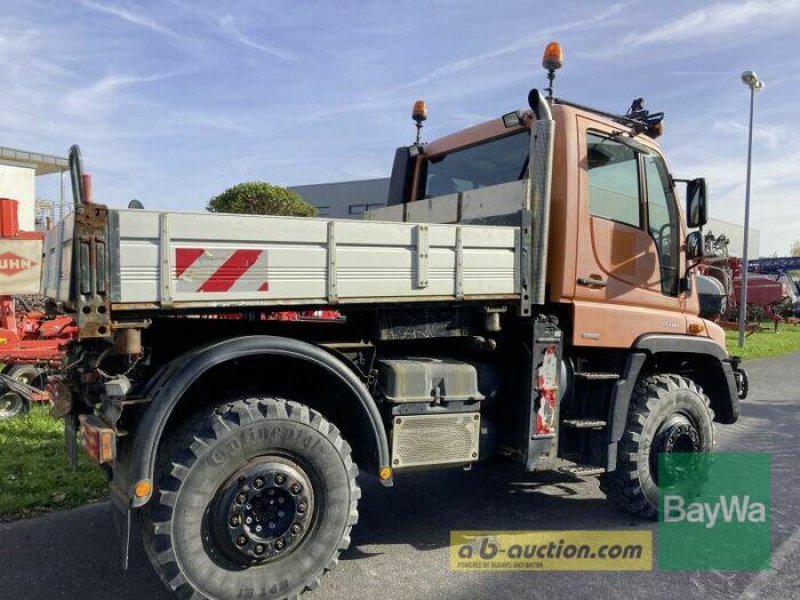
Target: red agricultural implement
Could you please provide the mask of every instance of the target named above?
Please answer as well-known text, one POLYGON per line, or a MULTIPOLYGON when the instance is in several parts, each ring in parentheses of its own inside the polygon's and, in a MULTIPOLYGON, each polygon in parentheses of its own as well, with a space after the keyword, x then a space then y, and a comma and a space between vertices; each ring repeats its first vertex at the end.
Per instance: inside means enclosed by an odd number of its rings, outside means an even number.
MULTIPOLYGON (((750 262, 750 271, 747 278, 747 329, 751 333, 759 329, 761 322, 767 319, 772 321, 776 330, 781 322, 798 323, 793 313, 800 308, 797 284, 787 270, 777 270, 773 264, 777 260, 783 267, 796 263, 800 266, 800 259, 759 259, 750 262)), ((700 269, 701 273, 715 281, 703 283, 715 285, 718 289, 721 301, 717 311, 719 324, 724 328, 731 329, 737 328, 742 284, 742 260, 728 255, 728 239, 724 236, 715 237, 709 234, 706 238, 706 249, 707 257, 700 269)))
POLYGON ((62 347, 74 338, 78 328, 70 316, 47 316, 43 310, 38 310, 33 306, 35 295, 39 293, 41 270, 43 233, 20 231, 17 217, 18 201, 9 199, 0 199, 0 361, 3 365, 3 373, 0 378, 0 418, 9 418, 28 411, 31 401, 48 401, 48 395, 43 390, 49 370, 61 367, 62 347))

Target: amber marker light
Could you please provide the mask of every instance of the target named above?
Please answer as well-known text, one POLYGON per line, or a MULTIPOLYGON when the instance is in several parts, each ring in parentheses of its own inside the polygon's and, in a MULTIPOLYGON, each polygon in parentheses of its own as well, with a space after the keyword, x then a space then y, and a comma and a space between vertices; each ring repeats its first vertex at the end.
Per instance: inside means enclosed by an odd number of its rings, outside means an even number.
POLYGON ((690 323, 688 326, 688 332, 693 335, 698 335, 704 332, 704 326, 700 323, 690 323))
POLYGON ((151 493, 153 489, 152 483, 147 480, 141 480, 134 486, 134 494, 136 498, 140 499, 147 498, 151 493))
POLYGON ((412 114, 412 118, 414 121, 421 122, 427 120, 427 110, 426 103, 422 100, 418 100, 413 104, 412 114))
POLYGON ((553 41, 553 42, 548 43, 545 49, 542 62, 543 67, 548 70, 556 70, 561 68, 563 64, 563 51, 561 45, 557 42, 553 41))

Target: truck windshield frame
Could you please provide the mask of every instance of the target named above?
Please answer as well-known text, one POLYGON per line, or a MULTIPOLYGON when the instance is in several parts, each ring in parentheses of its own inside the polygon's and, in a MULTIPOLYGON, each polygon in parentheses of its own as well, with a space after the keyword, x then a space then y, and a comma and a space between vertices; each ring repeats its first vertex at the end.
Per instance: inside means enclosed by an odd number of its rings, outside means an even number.
POLYGON ((428 158, 423 162, 421 176, 418 180, 423 183, 417 193, 417 199, 424 199, 462 192, 519 180, 527 177, 530 148, 530 129, 525 128, 507 135, 497 137, 428 158))

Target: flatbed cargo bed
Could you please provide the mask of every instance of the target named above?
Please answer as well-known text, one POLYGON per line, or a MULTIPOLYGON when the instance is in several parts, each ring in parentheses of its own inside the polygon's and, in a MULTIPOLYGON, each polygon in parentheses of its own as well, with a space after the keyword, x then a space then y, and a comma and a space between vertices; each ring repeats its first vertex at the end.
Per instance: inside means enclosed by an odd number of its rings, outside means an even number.
MULTIPOLYGON (((70 289, 73 251, 78 253, 80 270, 91 271, 89 261, 107 261, 108 290, 98 290, 105 295, 112 311, 186 310, 211 308, 309 306, 430 301, 520 300, 520 227, 508 226, 392 222, 108 209, 105 240, 90 252, 88 243, 73 241, 74 213, 46 234, 43 294, 74 308, 76 291, 70 289)), ((78 281, 94 281, 90 276, 78 281)), ((87 288, 80 293, 95 293, 87 288)))

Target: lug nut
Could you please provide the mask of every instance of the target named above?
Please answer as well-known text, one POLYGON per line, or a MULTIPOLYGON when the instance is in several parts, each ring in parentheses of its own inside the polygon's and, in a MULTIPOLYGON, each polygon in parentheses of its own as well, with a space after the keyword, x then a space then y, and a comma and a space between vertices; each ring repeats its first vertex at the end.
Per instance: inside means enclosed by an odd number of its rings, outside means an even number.
POLYGON ((247 542, 247 538, 243 535, 241 536, 239 536, 236 541, 237 545, 242 546, 244 546, 247 542))
POLYGON ((307 505, 303 502, 299 504, 298 505, 296 509, 298 513, 305 513, 307 509, 307 505))
POLYGON ((255 546, 254 551, 257 555, 263 554, 264 550, 264 546, 260 544, 259 544, 255 546))
POLYGON ((281 485, 286 481, 286 479, 285 475, 281 474, 277 474, 274 479, 276 484, 281 485))
POLYGON ((263 487, 265 483, 264 479, 260 477, 259 477, 254 480, 253 485, 256 489, 259 489, 263 487))
POLYGON ((270 529, 274 529, 276 526, 274 522, 270 522, 269 521, 268 526, 270 529))
POLYGON ((236 503, 241 505, 242 504, 246 501, 247 497, 244 493, 241 493, 236 496, 236 503))
POLYGON ((283 511, 278 511, 278 517, 281 518, 285 516, 285 512, 283 511))
POLYGON ((252 509, 252 505, 251 503, 247 503, 245 507, 247 510, 251 510, 252 509))
POLYGON ((263 529, 261 525, 257 525, 255 528, 256 532, 260 533, 262 530, 263 529))
POLYGON ((230 521, 230 525, 234 527, 238 526, 241 524, 241 520, 240 516, 236 515, 235 515, 231 517, 230 521))
POLYGON ((296 483, 291 486, 291 493, 295 495, 299 494, 302 490, 302 486, 300 486, 300 485, 296 483))
POLYGON ((252 518, 248 516, 245 521, 247 524, 251 524, 253 520, 252 519, 252 518))
POLYGON ((282 504, 286 501, 285 500, 283 497, 279 497, 277 501, 279 505, 280 504, 282 504))
POLYGON ((275 541, 274 545, 275 549, 279 551, 283 549, 285 546, 285 542, 281 539, 275 541))
POLYGON ((302 527, 299 523, 294 523, 296 524, 293 524, 290 530, 292 534, 297 534, 301 531, 302 527))

